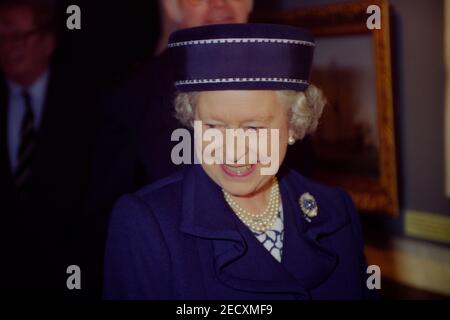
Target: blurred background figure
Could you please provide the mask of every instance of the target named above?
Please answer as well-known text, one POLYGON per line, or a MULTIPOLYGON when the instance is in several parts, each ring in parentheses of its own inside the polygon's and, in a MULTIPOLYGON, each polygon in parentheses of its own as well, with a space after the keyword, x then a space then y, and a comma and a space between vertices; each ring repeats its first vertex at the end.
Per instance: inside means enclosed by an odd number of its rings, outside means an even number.
POLYGON ((49 0, 0 0, 0 210, 2 218, 1 246, 2 258, 2 294, 23 297, 61 297, 62 292, 67 292, 65 285, 66 269, 68 265, 79 263, 75 236, 79 223, 82 201, 87 177, 90 127, 90 120, 83 108, 86 104, 81 102, 80 89, 69 70, 61 68, 54 57, 57 44, 57 19, 55 3, 49 0))
POLYGON ((172 70, 166 49, 168 35, 173 31, 181 28, 198 26, 208 24, 231 23, 242 23, 247 22, 254 1, 248 0, 159 0, 161 19, 161 36, 156 56, 139 65, 131 76, 107 89, 101 102, 100 111, 100 124, 95 146, 91 187, 87 204, 87 221, 96 221, 92 229, 93 243, 99 245, 93 252, 93 260, 98 272, 93 274, 91 283, 95 283, 98 291, 101 287, 101 278, 103 247, 109 213, 119 196, 135 191, 147 184, 169 175, 180 168, 171 162, 171 151, 176 142, 171 142, 171 135, 174 130, 182 125, 173 117, 173 100, 175 92, 172 70))
POLYGON ((182 28, 186 28, 204 25, 227 23, 240 23, 247 22, 249 14, 253 6, 253 1, 245 0, 230 1, 226 0, 159 0, 160 5, 161 23, 161 36, 159 40, 156 53, 158 54, 165 50, 169 36, 172 32, 182 28))

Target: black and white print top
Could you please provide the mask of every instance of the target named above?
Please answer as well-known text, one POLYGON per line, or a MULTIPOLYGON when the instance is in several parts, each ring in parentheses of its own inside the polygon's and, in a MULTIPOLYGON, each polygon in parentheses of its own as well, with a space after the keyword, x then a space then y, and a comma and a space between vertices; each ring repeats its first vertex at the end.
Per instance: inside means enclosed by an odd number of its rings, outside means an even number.
POLYGON ((282 257, 283 243, 284 232, 283 211, 281 203, 279 208, 278 213, 277 219, 272 228, 272 229, 262 232, 252 231, 256 237, 278 262, 281 262, 282 257))

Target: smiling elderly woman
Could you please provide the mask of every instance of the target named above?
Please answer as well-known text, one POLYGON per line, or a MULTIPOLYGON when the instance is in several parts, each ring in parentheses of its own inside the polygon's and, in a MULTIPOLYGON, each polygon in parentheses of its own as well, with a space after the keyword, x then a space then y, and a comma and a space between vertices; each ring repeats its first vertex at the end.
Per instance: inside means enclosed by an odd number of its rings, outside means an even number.
MULTIPOLYGON (((290 144, 294 144, 295 140, 300 140, 307 134, 314 132, 318 124, 324 106, 326 102, 324 97, 319 89, 312 85, 310 85, 305 92, 290 90, 280 90, 272 92, 265 92, 271 95, 275 93, 280 103, 284 105, 287 109, 287 114, 290 119, 289 124, 292 134, 290 144)), ((179 93, 176 97, 175 102, 176 118, 183 124, 188 127, 192 127, 195 116, 195 107, 201 92, 189 92, 187 93, 179 93)), ((220 102, 222 100, 215 100, 220 102)))
MULTIPOLYGON (((304 30, 285 26, 250 24, 208 26, 181 30, 172 35, 169 44, 176 72, 178 95, 175 102, 177 119, 190 126, 194 120, 201 122, 205 130, 214 129, 223 132, 228 129, 259 130, 277 130, 276 150, 279 156, 274 175, 263 174, 263 169, 273 164, 262 160, 259 152, 256 163, 249 161, 252 148, 248 142, 244 148, 226 148, 226 142, 215 151, 224 154, 226 162, 187 166, 179 173, 156 183, 134 194, 122 197, 116 205, 111 218, 105 256, 105 298, 112 299, 362 299, 370 296, 366 284, 366 266, 359 220, 351 200, 344 191, 320 185, 281 165, 289 146, 315 129, 325 102, 320 91, 308 82, 312 62, 314 43, 312 36, 304 30)), ((204 151, 208 144, 196 144, 196 150, 204 151)))

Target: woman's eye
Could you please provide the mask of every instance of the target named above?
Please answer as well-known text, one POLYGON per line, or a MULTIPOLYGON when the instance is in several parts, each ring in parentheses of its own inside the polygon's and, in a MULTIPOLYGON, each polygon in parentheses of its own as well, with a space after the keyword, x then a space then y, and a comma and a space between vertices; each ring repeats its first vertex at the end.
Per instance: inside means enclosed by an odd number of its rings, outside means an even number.
POLYGON ((262 127, 253 126, 249 126, 249 127, 244 128, 247 130, 259 131, 257 130, 262 129, 262 127))
POLYGON ((206 128, 209 129, 217 129, 221 130, 224 126, 219 124, 205 124, 206 128))

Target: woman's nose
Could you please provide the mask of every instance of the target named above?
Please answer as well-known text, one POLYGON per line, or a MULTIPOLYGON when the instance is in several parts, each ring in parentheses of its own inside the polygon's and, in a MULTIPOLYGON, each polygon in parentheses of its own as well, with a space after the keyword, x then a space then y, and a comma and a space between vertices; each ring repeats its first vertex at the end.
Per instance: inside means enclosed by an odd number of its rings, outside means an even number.
POLYGON ((240 140, 237 136, 236 131, 233 136, 228 135, 225 140, 225 154, 226 152, 225 158, 227 161, 227 163, 246 163, 248 159, 247 158, 249 151, 248 138, 244 137, 243 140, 241 136, 240 140))

